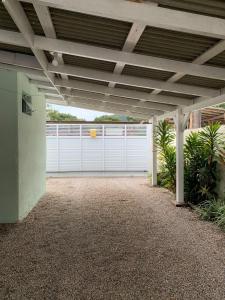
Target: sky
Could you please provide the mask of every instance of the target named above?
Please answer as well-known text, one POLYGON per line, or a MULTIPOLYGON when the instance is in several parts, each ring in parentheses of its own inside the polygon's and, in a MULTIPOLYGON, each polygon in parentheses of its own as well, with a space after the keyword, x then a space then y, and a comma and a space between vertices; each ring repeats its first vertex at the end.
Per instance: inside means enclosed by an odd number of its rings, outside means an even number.
POLYGON ((51 109, 56 110, 62 113, 68 113, 82 119, 84 119, 87 121, 92 121, 97 117, 104 115, 110 115, 112 114, 101 112, 84 109, 82 109, 74 107, 57 105, 53 104, 49 104, 48 107, 51 109))

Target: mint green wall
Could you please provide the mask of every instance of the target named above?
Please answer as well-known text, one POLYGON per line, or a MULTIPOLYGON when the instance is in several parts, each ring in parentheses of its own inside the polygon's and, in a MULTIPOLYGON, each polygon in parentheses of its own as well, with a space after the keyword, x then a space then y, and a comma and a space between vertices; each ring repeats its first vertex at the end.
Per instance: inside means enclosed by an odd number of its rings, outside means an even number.
POLYGON ((17 74, 14 72, 0 70, 0 223, 14 222, 18 217, 18 147, 17 114, 17 74))
POLYGON ((0 136, 1 140, 0 147, 0 223, 12 223, 24 218, 35 205, 38 201, 45 191, 45 105, 45 101, 43 95, 38 93, 37 88, 30 84, 27 78, 24 74, 11 71, 0 71, 0 117, 1 123, 0 136), (32 117, 22 113, 22 91, 32 95, 32 102, 34 111, 32 117))
POLYGON ((18 159, 19 167, 19 218, 20 220, 25 217, 38 201, 45 191, 45 166, 46 160, 45 153, 46 149, 45 126, 45 102, 42 94, 40 94, 35 86, 30 84, 27 77, 21 73, 18 73, 18 121, 19 161, 18 159), (34 111, 31 117, 21 112, 22 102, 22 91, 32 96, 32 108, 34 111))

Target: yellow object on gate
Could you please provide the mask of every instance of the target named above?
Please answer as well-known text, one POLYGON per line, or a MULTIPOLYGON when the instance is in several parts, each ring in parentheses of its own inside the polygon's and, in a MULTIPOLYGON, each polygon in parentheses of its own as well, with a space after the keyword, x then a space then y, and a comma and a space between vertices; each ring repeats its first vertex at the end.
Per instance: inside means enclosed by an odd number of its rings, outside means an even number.
POLYGON ((96 129, 90 129, 90 135, 92 138, 96 138, 97 134, 97 133, 96 129))

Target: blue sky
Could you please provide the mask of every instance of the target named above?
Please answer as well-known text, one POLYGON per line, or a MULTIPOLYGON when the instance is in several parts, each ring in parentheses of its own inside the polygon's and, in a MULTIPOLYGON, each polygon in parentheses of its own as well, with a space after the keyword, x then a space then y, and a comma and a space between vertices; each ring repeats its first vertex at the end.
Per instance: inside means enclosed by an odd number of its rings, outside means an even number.
POLYGON ((92 121, 97 117, 104 115, 109 115, 111 114, 107 113, 95 111, 83 109, 78 108, 74 107, 65 106, 49 104, 48 107, 51 109, 53 109, 63 113, 68 113, 73 115, 79 118, 85 119, 87 121, 92 121))

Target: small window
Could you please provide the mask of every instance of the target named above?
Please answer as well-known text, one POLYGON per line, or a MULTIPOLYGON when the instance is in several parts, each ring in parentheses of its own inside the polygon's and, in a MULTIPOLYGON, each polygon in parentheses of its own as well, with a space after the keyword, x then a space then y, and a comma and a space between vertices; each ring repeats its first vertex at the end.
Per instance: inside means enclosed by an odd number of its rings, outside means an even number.
POLYGON ((32 115, 32 100, 31 96, 23 92, 22 97, 22 112, 30 116, 32 115))

